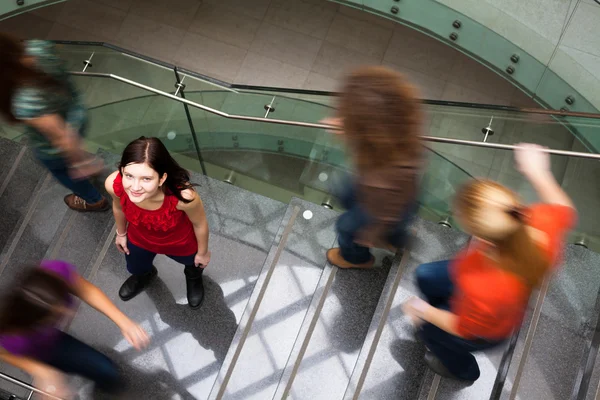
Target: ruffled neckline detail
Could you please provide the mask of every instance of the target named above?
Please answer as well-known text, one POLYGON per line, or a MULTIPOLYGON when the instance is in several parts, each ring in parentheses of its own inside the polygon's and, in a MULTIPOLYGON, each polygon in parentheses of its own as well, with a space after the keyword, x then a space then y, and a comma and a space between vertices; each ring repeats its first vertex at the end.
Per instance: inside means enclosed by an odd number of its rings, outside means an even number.
POLYGON ((157 231, 167 231, 176 227, 179 223, 184 213, 183 211, 176 209, 179 201, 174 195, 166 193, 161 207, 155 210, 148 210, 141 208, 134 203, 130 201, 129 197, 123 188, 122 179, 122 175, 118 173, 113 183, 113 189, 117 197, 119 197, 121 206, 127 220, 130 224, 150 230, 157 231))

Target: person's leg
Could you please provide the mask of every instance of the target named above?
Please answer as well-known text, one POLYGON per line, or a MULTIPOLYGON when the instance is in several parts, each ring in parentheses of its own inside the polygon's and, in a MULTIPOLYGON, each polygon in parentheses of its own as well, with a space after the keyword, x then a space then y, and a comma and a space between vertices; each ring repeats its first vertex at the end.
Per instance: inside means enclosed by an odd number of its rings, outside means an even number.
POLYGON ((415 202, 408 207, 402 216, 402 217, 397 223, 388 236, 388 241, 391 246, 399 249, 405 246, 406 239, 408 235, 407 231, 410 224, 411 224, 418 209, 418 203, 415 202))
POLYGON ((332 181, 334 182, 331 187, 331 191, 333 195, 339 202, 344 208, 348 210, 352 208, 357 204, 355 178, 351 174, 347 173, 341 173, 341 175, 332 177, 332 181))
POLYGON ((203 274, 204 269, 196 266, 194 263, 195 254, 188 256, 174 256, 168 255, 168 257, 179 263, 185 265, 184 272, 186 279, 186 285, 188 305, 193 309, 196 309, 200 307, 203 301, 204 297, 203 274))
POLYGON ((65 202, 69 207, 78 211, 103 211, 109 209, 109 203, 92 184, 89 179, 76 180, 71 178, 69 174, 67 164, 62 158, 48 159, 38 156, 38 160, 44 165, 61 184, 72 191, 74 195, 69 195, 65 197, 65 202))
POLYGON ((333 264, 343 268, 364 267, 370 267, 374 264, 374 259, 368 247, 362 246, 355 242, 358 231, 367 224, 366 217, 363 212, 356 207, 347 211, 339 217, 336 223, 336 228, 338 236, 339 249, 332 249, 328 251, 327 256, 328 260, 333 264))
POLYGON ((471 353, 476 351, 480 351, 492 348, 503 342, 487 342, 483 340, 466 340, 450 334, 431 324, 427 323, 419 329, 418 334, 434 357, 426 358, 429 366, 436 372, 442 375, 458 379, 470 381, 474 381, 478 379, 480 375, 480 371, 475 358, 471 353))
POLYGON ((448 300, 452 294, 455 286, 451 280, 449 270, 450 260, 441 261, 423 264, 416 268, 415 273, 417 284, 421 292, 425 297, 429 304, 435 307, 447 308, 448 300))
POLYGON ((108 357, 86 344, 65 333, 61 332, 61 336, 52 351, 43 361, 52 366, 66 373, 80 375, 95 382, 95 384, 103 390, 112 391, 117 389, 121 381, 121 377, 117 367, 108 357))
POLYGON ((127 269, 132 275, 125 281, 119 290, 119 296, 123 301, 127 301, 131 299, 141 292, 153 279, 157 275, 157 271, 153 264, 156 253, 144 249, 137 246, 130 242, 127 245, 130 253, 125 255, 126 259, 127 269))

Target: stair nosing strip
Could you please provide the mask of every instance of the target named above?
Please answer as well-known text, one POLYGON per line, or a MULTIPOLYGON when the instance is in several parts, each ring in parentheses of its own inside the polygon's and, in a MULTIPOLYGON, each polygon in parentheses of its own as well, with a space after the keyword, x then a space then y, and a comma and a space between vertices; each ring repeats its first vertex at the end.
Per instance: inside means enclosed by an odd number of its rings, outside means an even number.
POLYGON ((75 218, 76 214, 75 211, 71 211, 66 225, 61 233, 61 234, 56 242, 53 247, 49 257, 51 259, 56 259, 57 256, 60 249, 64 243, 68 234, 74 223, 75 218))
POLYGON ((11 168, 5 178, 0 189, 0 196, 2 196, 19 165, 27 149, 24 145, 19 152, 11 168))
MULTIPOLYGON (((385 306, 379 318, 379 322, 373 338, 370 344, 369 350, 361 371, 359 378, 351 398, 354 400, 358 399, 362 390, 368 374, 369 369, 373 359, 379 342, 385 326, 398 288, 410 258, 411 250, 409 245, 404 250, 402 256, 392 287, 386 301, 385 306)), ((351 380, 350 381, 347 390, 350 388, 351 380)), ((347 398, 348 394, 344 394, 344 398, 347 398)))
MULTIPOLYGON (((333 283, 334 279, 338 272, 339 268, 335 266, 331 266, 327 280, 323 288, 309 325, 306 331, 303 342, 298 351, 296 358, 285 387, 281 399, 286 399, 291 390, 294 381, 309 345, 326 300, 333 283)), ((299 334, 303 332, 301 326, 299 334)), ((276 391, 274 398, 277 398, 277 393, 276 391)), ((291 354, 295 353, 293 349, 291 354)))
POLYGON ((534 310, 531 324, 526 335, 524 348, 515 377, 510 395, 508 400, 515 400, 518 393, 520 383, 524 370, 525 364, 528 359, 528 356, 532 346, 535 334, 541 315, 541 310, 549 288, 552 278, 551 274, 545 278, 545 279, 539 293, 534 310))
POLYGON ((428 394, 427 400, 434 400, 437 395, 437 392, 439 388, 441 380, 441 376, 435 373, 434 378, 431 387, 428 394))
POLYGON ((245 342, 248 337, 253 324, 263 299, 276 266, 287 243, 288 237, 291 232, 296 219, 300 211, 299 206, 294 206, 291 216, 283 232, 279 243, 276 250, 275 254, 258 295, 255 303, 244 328, 238 342, 229 366, 222 381, 218 392, 216 396, 216 400, 221 400, 223 397, 228 384, 244 346, 245 342))
POLYGON ((42 183, 39 189, 35 191, 36 193, 30 204, 26 214, 17 231, 11 242, 10 246, 7 251, 4 257, 0 263, 0 277, 5 269, 7 264, 18 244, 31 218, 35 211, 41 197, 43 191, 52 179, 52 175, 49 173, 47 173, 45 178, 42 183))

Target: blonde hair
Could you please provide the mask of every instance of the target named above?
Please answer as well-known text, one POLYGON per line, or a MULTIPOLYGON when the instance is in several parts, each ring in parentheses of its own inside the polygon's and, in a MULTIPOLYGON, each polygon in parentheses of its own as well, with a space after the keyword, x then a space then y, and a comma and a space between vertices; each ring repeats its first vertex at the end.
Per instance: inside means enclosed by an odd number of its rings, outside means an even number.
POLYGON ((527 216, 523 213, 524 208, 516 194, 511 190, 496 182, 489 180, 472 180, 463 186, 457 194, 455 201, 454 208, 465 229, 471 234, 490 242, 495 245, 498 252, 499 263, 498 267, 521 277, 528 286, 535 287, 540 285, 551 264, 549 259, 527 231, 527 216))

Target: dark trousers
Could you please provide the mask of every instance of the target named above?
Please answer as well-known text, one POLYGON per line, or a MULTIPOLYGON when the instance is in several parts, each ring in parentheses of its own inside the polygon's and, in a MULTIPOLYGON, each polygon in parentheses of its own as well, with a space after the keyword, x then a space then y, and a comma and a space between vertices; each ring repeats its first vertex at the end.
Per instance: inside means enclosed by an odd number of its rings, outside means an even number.
MULTIPOLYGON (((127 244, 130 254, 125 256, 128 270, 132 275, 149 273, 152 269, 153 261, 157 253, 152 252, 135 245, 130 242, 127 244)), ((204 269, 195 266, 194 263, 195 254, 187 256, 179 256, 165 255, 168 257, 179 263, 183 264, 187 267, 194 267, 193 271, 197 270, 200 275, 204 269)), ((187 268, 187 270, 191 270, 191 268, 187 268)))
MULTIPOLYGON (((477 380, 481 374, 475 358, 471 353, 492 348, 500 345, 504 341, 489 341, 484 339, 468 340, 453 335, 431 324, 427 323, 420 328, 418 333, 427 347, 441 362, 448 370, 458 378, 471 381, 477 380)), ((454 285, 450 278, 449 269, 450 261, 441 261, 419 265, 416 271, 416 278, 418 286, 428 303, 437 308, 450 310, 449 300, 454 290, 454 285)))
POLYGON ((103 390, 110 391, 116 390, 121 382, 121 377, 117 367, 108 357, 84 343, 65 333, 61 332, 61 336, 49 354, 41 359, 45 363, 68 374, 74 374, 82 376, 95 382, 95 384, 103 390))
MULTIPOLYGON (((342 257, 347 261, 354 264, 360 264, 368 262, 371 258, 371 253, 368 247, 360 245, 355 242, 361 230, 371 223, 371 218, 357 200, 356 195, 356 188, 351 178, 347 176, 339 187, 334 190, 336 196, 339 200, 343 207, 347 209, 339 218, 336 223, 336 228, 338 235, 338 241, 342 257)), ((407 227, 408 227, 417 208, 416 202, 406 210, 403 215, 400 215, 397 223, 389 233, 387 239, 389 244, 396 247, 403 247, 405 240, 407 227)))
POLYGON ((92 204, 102 200, 102 196, 98 190, 92 184, 89 179, 85 179, 77 180, 73 179, 69 176, 67 162, 63 158, 49 159, 41 157, 38 154, 37 158, 52 174, 61 184, 83 199, 88 203, 92 204))

